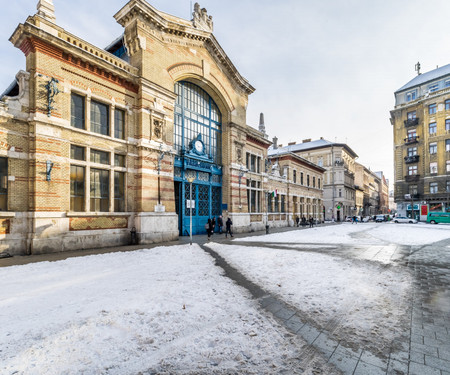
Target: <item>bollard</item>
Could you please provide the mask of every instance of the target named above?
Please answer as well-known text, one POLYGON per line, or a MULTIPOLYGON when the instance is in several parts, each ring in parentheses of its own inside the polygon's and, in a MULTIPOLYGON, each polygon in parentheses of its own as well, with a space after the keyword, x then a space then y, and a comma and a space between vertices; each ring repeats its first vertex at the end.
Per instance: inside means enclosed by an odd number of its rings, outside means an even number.
POLYGON ((137 241, 136 240, 136 229, 134 226, 131 230, 131 245, 135 245, 137 241))

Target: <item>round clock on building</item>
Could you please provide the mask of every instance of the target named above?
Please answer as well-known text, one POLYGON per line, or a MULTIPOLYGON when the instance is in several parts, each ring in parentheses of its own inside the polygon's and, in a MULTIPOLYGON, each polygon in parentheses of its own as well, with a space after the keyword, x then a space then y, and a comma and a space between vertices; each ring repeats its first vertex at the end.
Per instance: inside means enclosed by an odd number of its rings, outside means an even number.
POLYGON ((197 152, 197 153, 202 154, 204 150, 204 146, 202 141, 198 140, 197 139, 194 143, 194 147, 197 152))

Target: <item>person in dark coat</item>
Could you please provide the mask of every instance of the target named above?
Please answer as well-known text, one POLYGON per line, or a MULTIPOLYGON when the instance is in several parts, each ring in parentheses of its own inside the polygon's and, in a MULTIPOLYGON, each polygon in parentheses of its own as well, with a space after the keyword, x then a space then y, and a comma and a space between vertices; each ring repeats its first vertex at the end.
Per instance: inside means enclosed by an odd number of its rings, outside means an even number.
POLYGON ((298 228, 299 226, 300 219, 299 216, 296 216, 296 224, 298 228))
POLYGON ((207 226, 206 224, 207 230, 208 240, 210 240, 210 238, 213 232, 213 227, 212 220, 210 219, 208 219, 207 226))
POLYGON ((306 226, 307 221, 305 217, 306 216, 303 216, 301 222, 302 227, 306 226))
POLYGON ((223 220, 222 216, 219 216, 217 220, 218 230, 219 230, 219 234, 222 234, 223 228, 222 230, 223 226, 223 220))
POLYGON ((212 228, 213 226, 212 231, 213 234, 215 232, 216 220, 214 216, 212 219, 212 228))
POLYGON ((314 220, 312 216, 310 216, 309 220, 310 228, 312 228, 314 224, 314 220))
POLYGON ((231 220, 229 217, 226 222, 226 238, 228 233, 229 233, 232 238, 233 236, 231 229, 232 225, 233 225, 231 220))

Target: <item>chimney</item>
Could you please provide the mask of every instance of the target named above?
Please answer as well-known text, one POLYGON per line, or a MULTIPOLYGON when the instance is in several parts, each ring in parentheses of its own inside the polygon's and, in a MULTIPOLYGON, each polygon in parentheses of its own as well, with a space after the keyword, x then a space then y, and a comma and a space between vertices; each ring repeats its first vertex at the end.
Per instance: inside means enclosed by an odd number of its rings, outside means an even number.
POLYGON ((273 137, 273 149, 277 149, 278 148, 278 144, 277 143, 278 139, 275 135, 275 137, 273 137))
POLYGON ((289 142, 288 145, 289 146, 295 145, 297 143, 295 142, 289 142))
POLYGON ((305 139, 301 142, 303 143, 307 143, 311 142, 311 139, 305 139))

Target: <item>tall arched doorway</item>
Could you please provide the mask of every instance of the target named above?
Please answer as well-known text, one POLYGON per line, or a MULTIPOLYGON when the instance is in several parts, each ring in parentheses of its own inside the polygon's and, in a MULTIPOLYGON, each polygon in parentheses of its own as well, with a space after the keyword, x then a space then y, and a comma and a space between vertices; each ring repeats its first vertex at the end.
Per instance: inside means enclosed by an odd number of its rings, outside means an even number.
POLYGON ((222 137, 221 114, 217 106, 207 92, 191 82, 181 81, 175 84, 175 92, 177 96, 174 117, 174 147, 178 154, 175 158, 174 175, 176 211, 178 215, 180 235, 189 235, 191 207, 192 204, 192 234, 206 233, 205 226, 207 219, 221 215, 222 203, 222 137), (190 188, 189 179, 193 179, 192 188, 192 202, 190 188))

